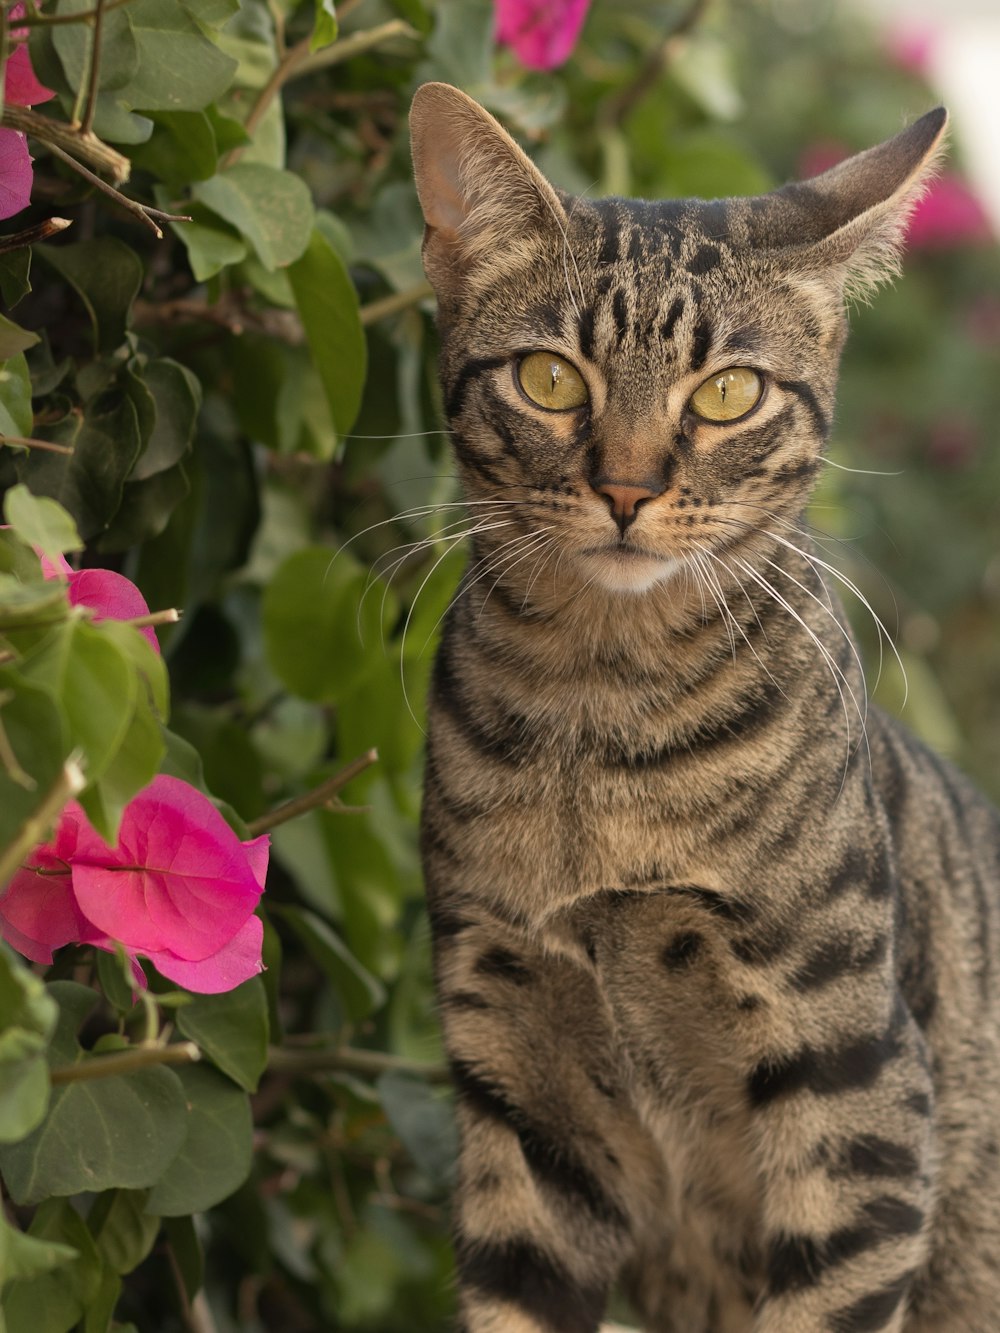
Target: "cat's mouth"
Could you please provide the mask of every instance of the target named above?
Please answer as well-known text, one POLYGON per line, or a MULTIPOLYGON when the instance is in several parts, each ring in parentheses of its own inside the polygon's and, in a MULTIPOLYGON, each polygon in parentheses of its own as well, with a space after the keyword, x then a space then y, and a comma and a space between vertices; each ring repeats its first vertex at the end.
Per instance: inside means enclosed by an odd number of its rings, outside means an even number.
POLYGON ((629 543, 608 543, 585 548, 580 555, 590 569, 596 582, 613 591, 641 592, 654 585, 668 580, 682 565, 682 561, 673 556, 629 543))

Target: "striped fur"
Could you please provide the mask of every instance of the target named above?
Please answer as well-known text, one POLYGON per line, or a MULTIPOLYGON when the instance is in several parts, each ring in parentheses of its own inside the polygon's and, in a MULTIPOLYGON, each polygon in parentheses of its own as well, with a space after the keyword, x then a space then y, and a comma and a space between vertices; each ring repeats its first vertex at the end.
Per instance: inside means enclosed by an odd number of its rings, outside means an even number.
POLYGON ((939 112, 816 181, 755 200, 597 203, 558 195, 489 116, 455 89, 429 84, 417 94, 412 121, 417 182, 428 223, 424 262, 438 292, 444 399, 471 516, 472 558, 446 621, 431 691, 423 845, 440 1006, 455 1081, 462 1146, 455 1226, 462 1327, 469 1333, 593 1333, 617 1284, 650 1333, 991 1333, 1000 1307, 1000 1190, 997 948, 1000 820, 960 776, 866 702, 851 631, 799 525, 830 426, 847 291, 882 274, 942 133, 939 112), (535 349, 559 353, 585 376, 590 405, 568 413, 538 409, 517 389, 516 361, 535 349), (744 420, 711 426, 685 406, 700 382, 731 365, 756 368, 767 388, 744 420), (598 486, 609 480, 648 489, 632 523, 620 528, 598 486))

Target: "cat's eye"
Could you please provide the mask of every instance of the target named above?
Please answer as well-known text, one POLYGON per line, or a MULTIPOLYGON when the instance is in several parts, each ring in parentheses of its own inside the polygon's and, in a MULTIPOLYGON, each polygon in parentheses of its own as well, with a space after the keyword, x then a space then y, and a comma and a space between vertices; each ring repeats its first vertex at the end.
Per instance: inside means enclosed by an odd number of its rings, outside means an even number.
POLYGON ((705 381, 695 392, 689 401, 689 409, 706 421, 723 423, 737 420, 748 413, 759 402, 763 389, 762 379, 755 371, 744 367, 735 367, 724 371, 705 381))
POLYGON ((585 383, 579 372, 566 360, 554 353, 548 352, 533 352, 519 360, 516 371, 518 384, 528 400, 547 410, 564 411, 579 408, 589 400, 589 394, 585 383))

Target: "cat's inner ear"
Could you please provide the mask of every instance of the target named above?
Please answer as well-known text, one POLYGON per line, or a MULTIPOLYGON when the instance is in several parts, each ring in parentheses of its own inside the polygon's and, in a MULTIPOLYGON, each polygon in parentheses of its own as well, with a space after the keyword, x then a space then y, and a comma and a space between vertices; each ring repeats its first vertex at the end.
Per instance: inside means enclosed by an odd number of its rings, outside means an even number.
POLYGON ((935 173, 947 122, 947 112, 938 107, 886 142, 851 157, 813 179, 785 186, 757 203, 764 204, 751 226, 763 247, 781 252, 782 261, 828 277, 849 296, 865 298, 877 284, 893 277, 898 270, 900 248, 909 215, 935 173))
POLYGON ((424 262, 429 278, 440 294, 470 270, 543 229, 566 229, 565 213, 554 190, 516 143, 486 110, 459 90, 443 83, 426 83, 417 90, 411 107, 410 128, 415 180, 425 220, 424 262))

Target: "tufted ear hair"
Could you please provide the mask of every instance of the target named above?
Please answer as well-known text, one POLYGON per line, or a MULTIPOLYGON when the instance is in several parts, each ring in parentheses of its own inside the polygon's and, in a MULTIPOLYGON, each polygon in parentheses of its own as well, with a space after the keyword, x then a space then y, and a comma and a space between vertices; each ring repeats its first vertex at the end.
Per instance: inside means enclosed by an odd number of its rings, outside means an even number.
POLYGON ((415 92, 410 114, 411 145, 417 190, 426 223, 423 252, 425 269, 439 296, 451 292, 467 271, 487 261, 498 249, 509 251, 541 229, 566 230, 565 213, 554 190, 516 143, 486 110, 458 89, 443 83, 425 83, 415 92))
POLYGON ((753 244, 780 253, 782 263, 815 275, 818 271, 833 281, 846 296, 865 298, 881 282, 892 278, 898 271, 901 244, 909 215, 932 179, 940 157, 947 123, 946 109, 940 107, 928 113, 888 141, 857 154, 810 180, 791 184, 751 202, 750 230, 753 244))

